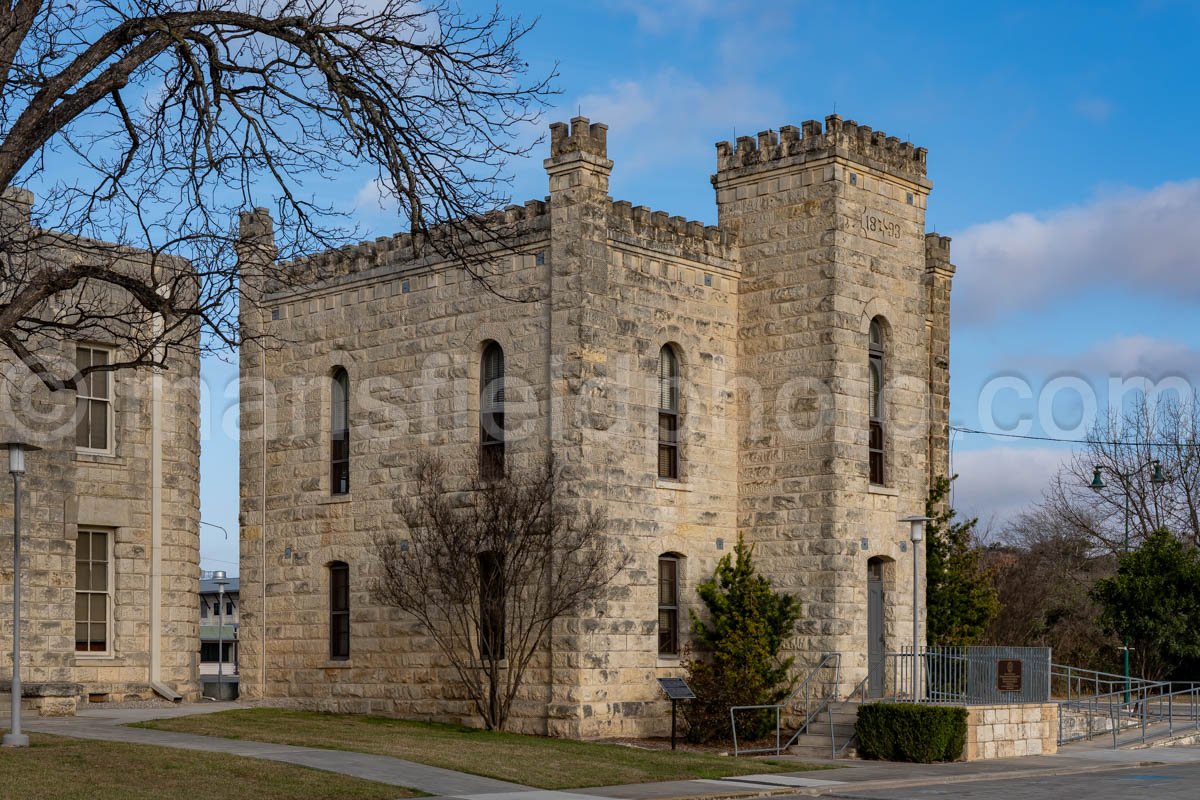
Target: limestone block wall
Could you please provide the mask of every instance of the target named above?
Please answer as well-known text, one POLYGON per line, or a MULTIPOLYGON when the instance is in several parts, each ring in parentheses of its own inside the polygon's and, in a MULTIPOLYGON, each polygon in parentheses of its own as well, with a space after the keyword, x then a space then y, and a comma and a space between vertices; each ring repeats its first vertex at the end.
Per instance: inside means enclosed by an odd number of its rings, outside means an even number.
MULTIPOLYGON (((509 439, 508 458, 518 465, 545 451, 546 353, 544 314, 538 303, 508 303, 456 271, 434 263, 413 268, 397 251, 367 268, 333 278, 309 291, 267 295, 262 327, 276 345, 242 364, 243 391, 241 589, 241 691, 246 698, 331 710, 381 712, 469 723, 474 713, 433 643, 394 610, 376 604, 369 589, 378 572, 373 552, 376 537, 403 531, 397 501, 412 487, 411 469, 418 453, 432 451, 446 460, 451 476, 471 475, 478 465, 478 372, 481 353, 488 340, 500 343, 506 354, 508 426, 524 432, 509 439), (346 369, 350 384, 350 494, 331 495, 329 479, 330 378, 337 367, 346 369), (350 566, 351 652, 348 661, 330 661, 328 639, 329 563, 343 560, 350 566)), ((492 288, 503 294, 545 281, 546 219, 532 218, 519 253, 496 258, 492 288)), ((537 685, 536 668, 528 691, 546 705, 545 687, 537 685)))
MULTIPOLYGON (((478 365, 485 342, 497 341, 506 354, 509 457, 520 465, 551 451, 565 472, 562 502, 607 510, 613 536, 632 558, 594 610, 557 625, 517 707, 516 729, 574 737, 663 734, 670 710, 653 679, 680 673, 679 659, 657 655, 657 558, 668 553, 681 558, 681 630, 698 607, 695 590, 742 534, 755 546, 759 565, 780 589, 796 593, 804 610, 800 633, 790 645, 801 673, 825 652, 841 652, 847 691, 866 674, 867 560, 883 560, 887 649, 898 649, 911 632, 912 557, 900 517, 919 512, 945 449, 931 444, 931 430, 944 428, 947 375, 937 359, 948 349, 948 270, 931 270, 924 227, 924 151, 834 117, 718 147, 717 228, 610 198, 605 126, 580 118, 551 127, 548 199, 505 210, 512 240, 486 264, 493 293, 468 280, 457 266, 420 254, 404 235, 316 256, 295 268, 313 275, 305 285, 244 285, 243 327, 270 346, 242 348, 242 693, 270 703, 474 722, 472 709, 433 644, 408 621, 371 599, 374 539, 401 529, 396 501, 410 490, 415 453, 436 451, 462 476, 478 470, 478 365), (681 362, 681 475, 677 482, 657 479, 657 361, 663 345, 672 346, 681 362), (886 481, 875 487, 867 481, 868 325, 879 316, 886 331, 886 481), (351 383, 351 495, 331 497, 328 472, 330 376, 342 366, 351 383), (351 565, 351 659, 328 660, 328 569, 333 560, 351 565)), ((258 210, 242 216, 242 264, 269 272, 274 255, 270 217, 258 210)))
MULTIPOLYGON (((120 371, 112 376, 112 446, 107 454, 77 451, 74 390, 51 392, 9 353, 0 357, 0 404, 3 408, 4 438, 16 437, 44 448, 28 455, 23 504, 22 673, 25 683, 79 684, 85 694, 146 695, 151 681, 164 681, 186 697, 197 697, 199 528, 199 360, 196 351, 181 350, 169 357, 167 369, 157 376, 149 371, 120 371), (79 529, 102 530, 110 535, 111 576, 108 627, 109 652, 102 655, 75 652, 76 544, 79 529), (153 559, 159 560, 162 579, 156 586, 151 577, 153 559)), ((12 558, 0 558, 0 639, 11 637, 12 558)), ((6 488, 0 492, 0 552, 12 553, 12 492, 6 476, 6 488)), ((44 353, 66 365, 75 365, 75 342, 46 343, 44 353)), ((119 343, 99 332, 83 341, 113 346, 119 343)), ((0 654, 0 673, 11 674, 11 653, 0 654)))
POLYGON ((987 759, 1053 754, 1057 752, 1058 720, 1058 707, 1056 703, 1022 705, 968 706, 968 711, 965 759, 969 761, 987 759))
POLYGON ((884 560, 886 649, 896 650, 912 620, 911 553, 900 517, 922 512, 928 485, 928 290, 924 287, 925 257, 924 205, 931 185, 925 177, 924 151, 835 116, 815 121, 718 145, 718 172, 714 177, 721 228, 737 232, 742 278, 739 301, 739 372, 762 398, 741 404, 739 528, 757 545, 774 583, 797 593, 804 606, 800 633, 793 645, 799 665, 814 665, 823 653, 839 652, 850 687, 866 674, 868 559, 884 560), (885 481, 876 487, 868 481, 868 329, 873 318, 882 319, 885 336, 884 375, 885 481))

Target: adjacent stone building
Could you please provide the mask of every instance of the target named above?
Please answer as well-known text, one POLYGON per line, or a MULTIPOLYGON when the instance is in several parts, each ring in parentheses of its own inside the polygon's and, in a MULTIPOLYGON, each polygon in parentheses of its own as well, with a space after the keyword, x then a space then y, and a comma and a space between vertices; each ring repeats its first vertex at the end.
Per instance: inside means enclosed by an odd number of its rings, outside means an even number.
MULTIPOLYGON (((173 353, 164 370, 94 372, 78 387, 51 391, 5 348, 0 351, 0 441, 26 441, 43 449, 28 454, 23 496, 22 575, 22 679, 31 704, 68 712, 79 699, 101 701, 154 695, 198 698, 199 450, 199 369, 198 346, 173 353)), ((139 271, 149 263, 145 253, 37 229, 30 225, 31 194, 17 189, 2 198, 6 258, 76 259, 101 258, 139 271), (14 238, 30 246, 14 257, 14 238)), ((58 374, 70 374, 73 366, 114 364, 124 359, 123 337, 96 329, 80 331, 68 340, 41 342, 41 357, 52 360, 58 374)), ((12 641, 12 483, 5 469, 0 494, 0 642, 12 641)), ((61 320, 70 323, 72 302, 124 303, 106 286, 88 285, 69 298, 53 298, 61 320)), ((0 655, 0 686, 8 686, 13 663, 7 644, 0 655)), ((187 269, 186 263, 171 260, 160 268, 187 269)))
MULTIPOLYGON (((453 265, 416 251, 406 234, 318 255, 294 268, 321 276, 301 287, 245 286, 244 332, 271 344, 242 349, 241 671, 243 697, 306 707, 388 713, 470 723, 472 712, 431 642, 398 612, 373 602, 374 536, 403 530, 398 511, 417 452, 435 451, 463 475, 553 454, 568 471, 567 500, 606 509, 610 530, 634 556, 592 616, 556 627, 545 666, 535 670, 513 727, 572 738, 661 733, 670 714, 654 678, 679 674, 696 586, 743 535, 775 585, 798 596, 804 615, 790 647, 802 672, 827 653, 841 653, 844 693, 868 676, 868 665, 911 639, 911 554, 901 517, 922 512, 930 481, 947 470, 950 240, 925 231, 926 151, 866 126, 832 116, 717 145, 715 228, 609 197, 606 126, 580 118, 550 126, 549 196, 502 212, 511 232, 486 267, 486 286, 453 265)), ((242 217, 242 257, 255 274, 274 257, 271 218, 258 209, 242 217)))

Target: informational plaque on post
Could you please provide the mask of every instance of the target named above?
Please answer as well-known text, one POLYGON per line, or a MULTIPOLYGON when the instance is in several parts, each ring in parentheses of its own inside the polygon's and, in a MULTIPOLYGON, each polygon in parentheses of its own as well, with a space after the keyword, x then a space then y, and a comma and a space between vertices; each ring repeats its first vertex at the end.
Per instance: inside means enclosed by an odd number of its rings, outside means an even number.
POLYGON ((997 690, 1001 692, 1020 692, 1022 688, 1023 662, 1018 659, 1000 659, 997 663, 997 690))
POLYGON ((695 699, 696 696, 687 684, 683 678, 659 678, 658 682, 663 690, 671 700, 678 700, 695 699))

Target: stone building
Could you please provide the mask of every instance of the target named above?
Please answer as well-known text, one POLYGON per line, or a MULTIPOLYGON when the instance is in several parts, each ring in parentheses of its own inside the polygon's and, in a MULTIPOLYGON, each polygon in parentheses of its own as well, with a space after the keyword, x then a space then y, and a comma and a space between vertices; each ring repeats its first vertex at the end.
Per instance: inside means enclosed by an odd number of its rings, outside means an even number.
MULTIPOLYGON (((472 713, 431 643, 397 612, 372 601, 373 536, 403 530, 396 502, 410 487, 415 453, 435 450, 461 474, 552 454, 567 470, 569 499, 607 509, 611 530, 635 557, 593 616, 558 628, 513 723, 519 729, 572 737, 661 734, 670 710, 653 679, 678 674, 696 587, 742 534, 774 585, 799 597, 804 615, 790 646, 802 674, 826 653, 841 653, 844 693, 866 678, 869 664, 911 639, 911 555, 901 517, 922 512, 930 481, 947 470, 950 240, 925 231, 926 151, 863 125, 832 116, 717 145, 715 228, 609 197, 606 126, 580 118, 550 126, 549 196, 502 212, 511 232, 488 266, 486 288, 451 264, 416 252, 406 234, 317 255, 295 268, 320 275, 301 287, 247 286, 242 322, 248 335, 268 335, 271 347, 242 349, 241 669, 243 697, 306 707, 390 713, 470 723, 472 713)), ((271 218, 261 209, 242 216, 242 256, 255 273, 274 257, 271 218)))
MULTIPOLYGON (((199 356, 194 347, 170 356, 165 370, 94 372, 79 387, 51 391, 6 349, 0 350, 0 441, 26 441, 43 449, 28 454, 23 496, 22 558, 22 686, 32 705, 69 711, 79 699, 98 701, 152 695, 197 698, 199 532, 199 356)), ((6 247, 16 238, 33 244, 26 253, 53 260, 98 258, 136 270, 147 267, 146 253, 31 227, 32 194, 17 189, 2 198, 6 247)), ((123 342, 109 331, 91 330, 62 341, 41 341, 40 356, 54 360, 57 371, 68 375, 74 366, 113 364, 123 360, 123 342)), ((5 471, 0 506, 0 642, 12 641, 12 483, 5 471)), ((79 291, 90 303, 123 302, 103 286, 89 285, 79 291)), ((8 686, 12 665, 10 648, 0 653, 0 685, 8 686)), ((57 305, 62 320, 70 322, 71 297, 57 305)), ((184 262, 172 261, 165 268, 187 268, 184 262)))

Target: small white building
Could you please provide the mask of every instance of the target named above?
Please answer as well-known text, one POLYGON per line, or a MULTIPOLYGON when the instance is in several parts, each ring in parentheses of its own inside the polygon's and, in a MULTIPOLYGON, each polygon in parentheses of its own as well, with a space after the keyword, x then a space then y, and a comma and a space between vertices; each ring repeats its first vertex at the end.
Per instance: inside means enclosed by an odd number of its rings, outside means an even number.
POLYGON ((216 676, 218 672, 218 661, 223 662, 222 675, 236 677, 238 670, 237 645, 239 621, 239 580, 237 576, 229 578, 222 595, 211 573, 204 572, 200 582, 200 615, 199 620, 200 642, 200 676, 216 676))

